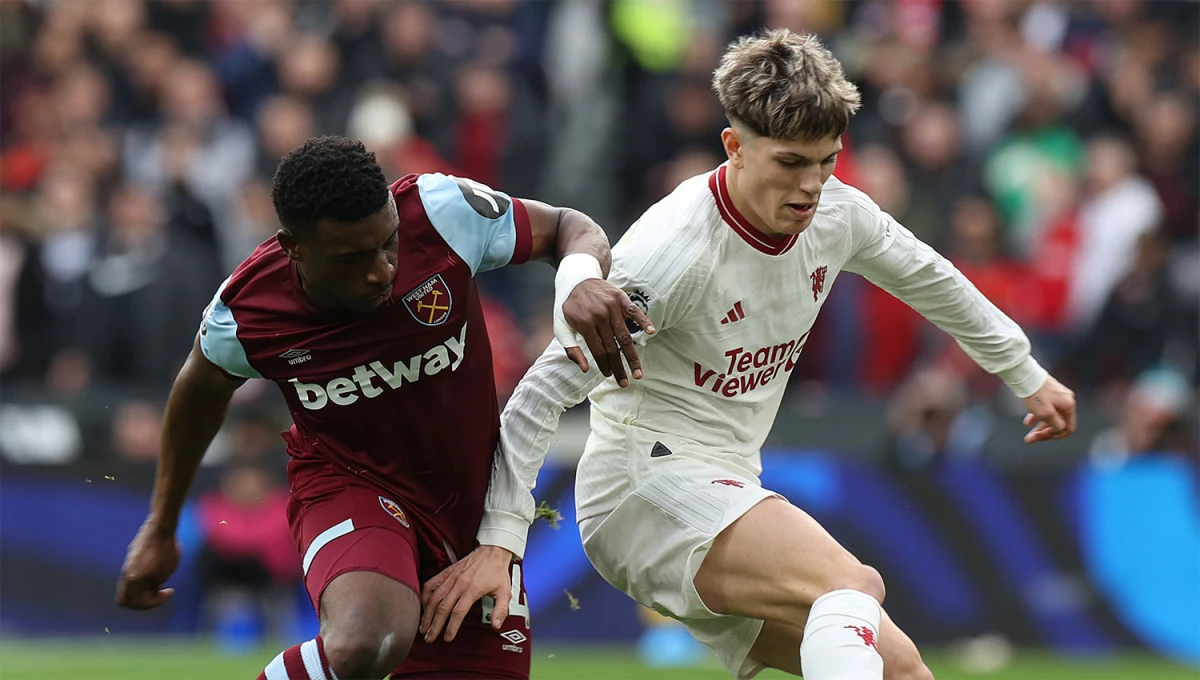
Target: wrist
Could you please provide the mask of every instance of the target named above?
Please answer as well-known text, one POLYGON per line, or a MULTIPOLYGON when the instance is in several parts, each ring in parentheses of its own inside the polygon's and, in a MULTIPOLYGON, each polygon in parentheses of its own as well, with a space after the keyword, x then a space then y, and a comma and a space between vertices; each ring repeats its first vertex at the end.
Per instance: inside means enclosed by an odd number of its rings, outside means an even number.
POLYGON ((146 532, 151 535, 157 538, 168 539, 173 539, 177 530, 178 522, 177 518, 173 520, 166 516, 155 513, 151 513, 147 518, 143 525, 146 532))
POLYGON ((579 283, 589 279, 604 279, 603 269, 601 263, 595 256, 588 253, 576 252, 565 256, 559 263, 555 279, 555 289, 556 297, 560 300, 565 300, 579 283))
POLYGON ((516 557, 513 552, 501 546, 491 545, 480 545, 476 550, 480 553, 482 557, 489 559, 503 560, 506 564, 512 562, 516 557))

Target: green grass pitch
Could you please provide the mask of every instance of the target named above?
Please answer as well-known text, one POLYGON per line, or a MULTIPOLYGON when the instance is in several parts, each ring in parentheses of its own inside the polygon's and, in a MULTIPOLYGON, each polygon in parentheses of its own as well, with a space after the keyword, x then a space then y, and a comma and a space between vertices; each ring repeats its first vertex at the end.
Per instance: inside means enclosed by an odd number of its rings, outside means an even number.
MULTIPOLYGON (((107 638, 48 642, 6 639, 0 645, 0 680, 253 680, 278 649, 268 649, 243 657, 224 657, 203 642, 149 642, 107 638)), ((1199 669, 1182 667, 1148 655, 1121 655, 1085 663, 1060 659, 1041 653, 1019 653, 1001 671, 979 674, 965 672, 947 655, 927 652, 926 657, 938 680, 1200 680, 1199 669)), ((643 667, 630 649, 597 647, 571 648, 541 646, 533 653, 533 680, 722 680, 730 677, 714 663, 703 668, 661 669, 643 667)), ((792 676, 770 671, 759 676, 764 680, 778 680, 792 676)))

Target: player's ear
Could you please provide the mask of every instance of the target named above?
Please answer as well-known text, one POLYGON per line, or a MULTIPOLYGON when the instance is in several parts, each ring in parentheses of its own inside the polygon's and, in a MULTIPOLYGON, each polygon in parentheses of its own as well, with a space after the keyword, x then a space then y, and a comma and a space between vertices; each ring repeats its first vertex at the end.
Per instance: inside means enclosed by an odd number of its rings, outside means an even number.
POLYGON ((736 167, 741 168, 743 164, 742 153, 742 141, 737 130, 733 126, 725 128, 722 132, 721 139, 730 162, 736 167))
POLYGON ((289 258, 294 261, 298 261, 301 259, 298 249, 298 243, 294 235, 286 229, 280 228, 276 234, 276 239, 289 258))

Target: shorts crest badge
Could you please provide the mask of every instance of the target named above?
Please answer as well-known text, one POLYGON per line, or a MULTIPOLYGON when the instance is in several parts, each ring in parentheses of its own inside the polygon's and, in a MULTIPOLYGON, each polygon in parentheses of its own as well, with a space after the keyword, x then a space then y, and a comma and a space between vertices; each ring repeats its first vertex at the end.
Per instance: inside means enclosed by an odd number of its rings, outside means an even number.
POLYGON ((379 502, 384 510, 406 528, 411 528, 404 511, 395 501, 379 495, 379 502))

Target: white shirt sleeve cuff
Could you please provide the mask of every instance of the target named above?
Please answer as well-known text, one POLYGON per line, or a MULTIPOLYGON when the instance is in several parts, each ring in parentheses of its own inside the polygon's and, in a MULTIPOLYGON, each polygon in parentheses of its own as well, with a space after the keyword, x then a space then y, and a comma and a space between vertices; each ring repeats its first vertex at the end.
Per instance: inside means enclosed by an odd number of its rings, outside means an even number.
POLYGON ((1040 389, 1046 382, 1049 376, 1048 372, 1031 356, 1027 356, 1022 362, 1011 368, 1000 371, 997 375, 1004 381, 1018 398, 1025 398, 1030 396, 1040 389))
POLYGON ((493 510, 487 510, 484 514, 477 535, 478 542, 482 545, 491 545, 505 548, 514 554, 516 558, 522 559, 526 547, 529 523, 519 516, 509 513, 493 510))

